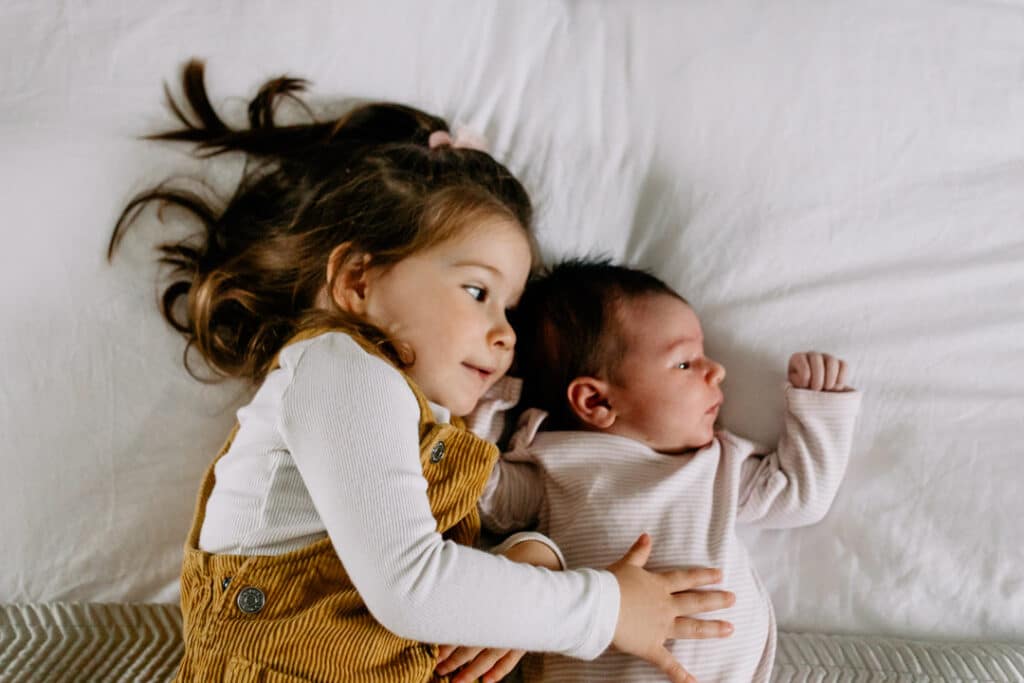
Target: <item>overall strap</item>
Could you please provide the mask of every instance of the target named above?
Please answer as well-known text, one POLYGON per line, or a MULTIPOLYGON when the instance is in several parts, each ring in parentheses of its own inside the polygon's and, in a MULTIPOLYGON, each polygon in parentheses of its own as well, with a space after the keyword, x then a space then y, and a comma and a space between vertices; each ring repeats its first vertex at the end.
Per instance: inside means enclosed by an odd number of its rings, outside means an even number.
MULTIPOLYGON (((200 533, 205 516, 206 505, 215 483, 214 471, 216 464, 228 451, 241 425, 236 422, 223 445, 205 472, 197 497, 192 523, 187 539, 187 548, 198 548, 200 533)), ((393 362, 370 341, 352 331, 336 328, 323 327, 304 330, 291 337, 275 356, 269 368, 268 373, 280 367, 279 358, 284 349, 296 343, 308 340, 329 332, 342 332, 349 335, 363 350, 370 354, 381 358, 394 367, 393 362)), ((399 368, 395 367, 411 388, 419 406, 420 416, 418 432, 421 440, 428 434, 433 424, 433 412, 426 397, 411 378, 399 368)), ((461 429, 464 423, 458 418, 453 418, 453 424, 461 429)))

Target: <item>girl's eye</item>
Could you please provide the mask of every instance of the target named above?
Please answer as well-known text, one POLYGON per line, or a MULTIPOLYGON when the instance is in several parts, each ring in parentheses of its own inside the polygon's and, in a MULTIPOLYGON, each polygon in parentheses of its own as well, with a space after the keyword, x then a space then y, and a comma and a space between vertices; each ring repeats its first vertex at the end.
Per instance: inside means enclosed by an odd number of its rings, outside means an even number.
POLYGON ((483 288, 478 286, 467 285, 463 288, 476 300, 482 302, 486 300, 487 294, 487 290, 483 288))
POLYGON ((685 361, 677 364, 675 368, 685 370, 690 369, 691 363, 689 362, 685 362, 685 361))

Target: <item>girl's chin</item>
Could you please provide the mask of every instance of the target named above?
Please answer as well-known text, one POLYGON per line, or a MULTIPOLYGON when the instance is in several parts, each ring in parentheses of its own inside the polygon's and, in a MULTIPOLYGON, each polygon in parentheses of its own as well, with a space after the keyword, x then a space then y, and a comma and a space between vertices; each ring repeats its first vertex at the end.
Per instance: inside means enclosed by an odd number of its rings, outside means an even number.
POLYGON ((448 409, 453 417, 464 417, 473 412, 479 402, 481 396, 476 396, 472 397, 450 397, 448 401, 440 404, 448 409))

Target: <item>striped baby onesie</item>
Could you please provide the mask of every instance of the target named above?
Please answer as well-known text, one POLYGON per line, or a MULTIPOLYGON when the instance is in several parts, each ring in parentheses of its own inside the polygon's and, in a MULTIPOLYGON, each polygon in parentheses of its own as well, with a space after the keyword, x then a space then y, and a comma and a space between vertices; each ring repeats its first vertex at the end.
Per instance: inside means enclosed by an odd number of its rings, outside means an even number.
MULTIPOLYGON (((653 570, 690 566, 713 566, 723 571, 722 587, 737 594, 735 606, 702 616, 732 621, 736 631, 727 639, 673 641, 668 644, 675 657, 701 682, 768 682, 775 650, 775 623, 770 601, 735 531, 738 523, 777 528, 814 524, 826 515, 845 471, 861 395, 856 391, 833 393, 787 388, 784 426, 776 449, 766 448, 722 430, 705 448, 678 455, 660 454, 637 441, 616 435, 587 431, 539 432, 546 413, 529 409, 522 416, 506 452, 493 470, 479 505, 484 526, 501 533, 532 527, 549 536, 561 548, 568 568, 606 566, 619 559, 643 531, 651 534, 654 550, 646 568, 653 570)), ((523 664, 527 681, 664 681, 664 674, 644 661, 610 650, 594 661, 579 661, 556 655, 531 655, 523 664)))

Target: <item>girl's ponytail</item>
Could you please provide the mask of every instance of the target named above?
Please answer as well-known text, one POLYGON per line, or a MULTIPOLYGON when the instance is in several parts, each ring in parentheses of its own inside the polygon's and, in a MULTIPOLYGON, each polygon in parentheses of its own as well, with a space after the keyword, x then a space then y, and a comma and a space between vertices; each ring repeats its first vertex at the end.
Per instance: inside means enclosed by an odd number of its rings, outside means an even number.
POLYGON ((183 69, 182 83, 185 100, 196 121, 181 109, 165 86, 168 106, 185 128, 147 136, 147 139, 195 143, 199 156, 213 156, 227 152, 239 152, 264 160, 309 162, 311 154, 318 161, 339 160, 366 146, 397 143, 426 144, 430 134, 436 130, 449 130, 446 121, 410 107, 388 103, 365 105, 334 121, 316 122, 312 112, 299 96, 307 88, 308 80, 283 76, 266 82, 247 106, 249 129, 235 130, 226 125, 210 104, 204 84, 204 63, 192 59, 183 69), (274 111, 281 99, 288 99, 300 105, 315 122, 295 125, 278 126, 274 118, 274 111))

